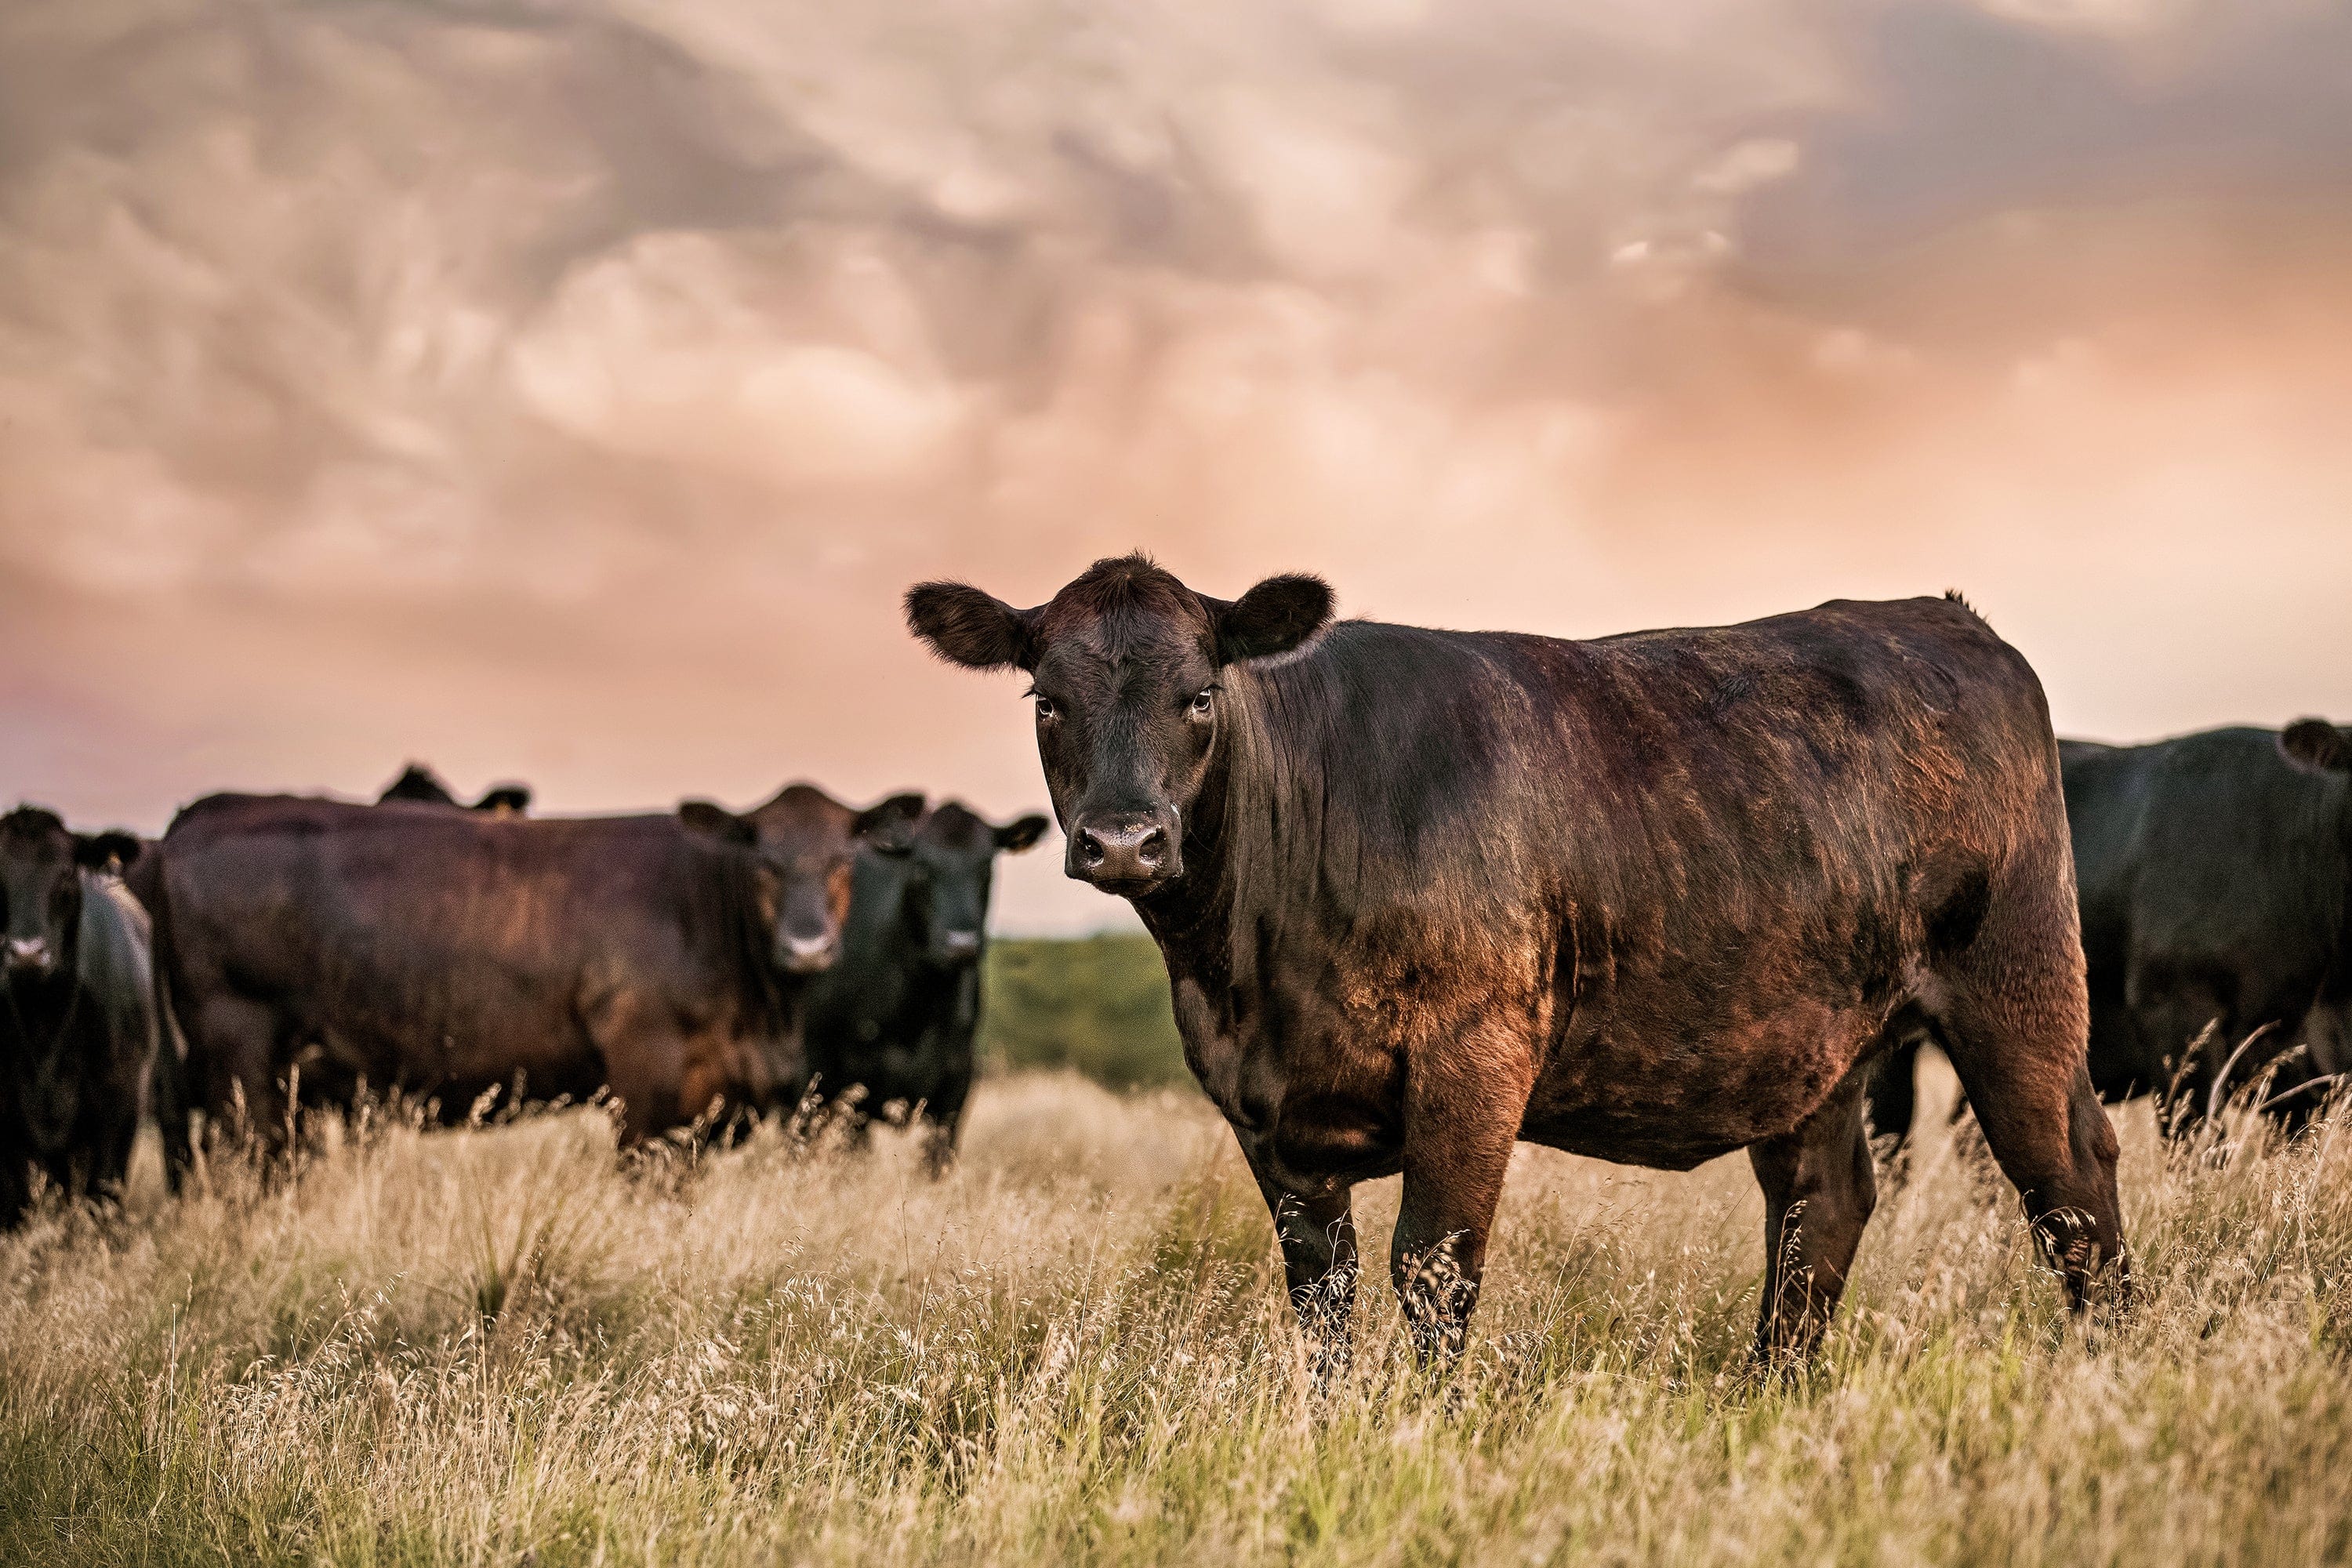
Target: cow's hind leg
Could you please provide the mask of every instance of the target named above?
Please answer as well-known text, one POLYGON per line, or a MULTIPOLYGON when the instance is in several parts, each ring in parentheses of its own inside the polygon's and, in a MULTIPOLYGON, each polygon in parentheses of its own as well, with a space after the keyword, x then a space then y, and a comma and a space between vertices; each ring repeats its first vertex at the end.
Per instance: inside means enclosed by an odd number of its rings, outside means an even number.
POLYGON ((1907 1145, 1916 1114, 1917 1054, 1921 1041, 1917 1034, 1909 1034, 1885 1051, 1871 1068, 1866 1099, 1868 1126, 1871 1136, 1892 1139, 1897 1154, 1907 1145))
POLYGON ((1810 1358, 1841 1299, 1858 1244, 1876 1202, 1875 1173, 1864 1115, 1872 1063, 1854 1068, 1823 1104, 1790 1132, 1750 1146, 1749 1156, 1766 1200, 1765 1267, 1755 1353, 1759 1362, 1771 1365, 1810 1358))
POLYGON ((268 1159, 285 1153, 289 1139, 284 1087, 275 1071, 278 1043, 276 1016, 265 1004, 226 994, 207 997, 192 1010, 185 1022, 192 1038, 192 1051, 205 1064, 206 1079, 203 1086, 209 1137, 248 1141, 268 1159))
POLYGON ((954 1169, 957 1161, 962 1107, 959 1105, 944 1112, 927 1105, 919 1120, 921 1157, 926 1173, 933 1180, 942 1179, 954 1169))
POLYGON ((2090 1079, 2086 1062, 2087 1007, 2074 910, 2053 894, 1994 901, 1974 940, 1940 967, 1947 991, 1937 1012, 1939 1042, 1952 1061, 1993 1158, 2016 1188, 2043 1255, 2062 1272, 2071 1305, 2080 1311, 2102 1282, 2111 1282, 2117 1307, 2129 1300, 2128 1260, 2122 1231, 2116 1173, 2119 1145, 2090 1079))

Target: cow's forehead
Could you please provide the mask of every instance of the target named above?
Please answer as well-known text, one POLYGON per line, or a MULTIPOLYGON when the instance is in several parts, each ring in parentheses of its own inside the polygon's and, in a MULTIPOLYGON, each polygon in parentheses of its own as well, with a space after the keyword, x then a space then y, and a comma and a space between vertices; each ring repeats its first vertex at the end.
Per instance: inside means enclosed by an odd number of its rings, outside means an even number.
POLYGON ((1169 613, 1157 608, 1129 607, 1069 620, 1059 632, 1047 635, 1038 673, 1077 683, 1119 690, 1139 678, 1180 676, 1195 666, 1210 663, 1207 619, 1196 610, 1190 615, 1169 613))
POLYGON ((993 850, 993 829, 986 821, 957 802, 947 802, 927 814, 917 834, 921 844, 951 853, 985 853, 993 850))
POLYGON ((1100 561, 1066 586, 1036 614, 1034 630, 1046 661, 1059 658, 1109 668, 1138 658, 1160 663, 1189 647, 1207 648, 1211 620, 1202 598, 1172 574, 1143 556, 1136 555, 1100 561))
POLYGON ((0 819, 0 859, 23 864, 43 865, 68 857, 72 842, 60 819, 51 813, 36 807, 19 807, 0 819))
POLYGON ((790 852, 815 852, 847 849, 857 814, 813 784, 793 784, 751 814, 761 843, 790 852))

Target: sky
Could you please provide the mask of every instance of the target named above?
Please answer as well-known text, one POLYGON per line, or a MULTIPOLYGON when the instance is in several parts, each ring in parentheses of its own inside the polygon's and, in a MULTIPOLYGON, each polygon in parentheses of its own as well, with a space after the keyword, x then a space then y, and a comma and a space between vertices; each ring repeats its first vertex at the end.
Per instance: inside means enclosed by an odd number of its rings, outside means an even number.
MULTIPOLYGON (((184 802, 220 788, 373 794, 415 757, 467 792, 523 778, 547 812, 661 807, 691 794, 746 805, 802 777, 855 803, 912 786, 1006 817, 1045 804, 1019 680, 943 667, 905 636, 897 599, 912 581, 958 575, 1020 605, 1041 602, 1097 556, 1143 547, 1201 590, 1227 597, 1278 570, 1325 574, 1348 616, 1570 636, 1736 620, 1842 597, 1962 591, 2041 670, 2062 732, 2120 741, 2352 707, 2352 10, 2325 0, 11 0, 0 9, 0 795, 153 832, 184 802)), ((1000 874, 998 928, 1043 933, 1128 924, 1125 906, 1062 879, 1055 840, 1000 874)))

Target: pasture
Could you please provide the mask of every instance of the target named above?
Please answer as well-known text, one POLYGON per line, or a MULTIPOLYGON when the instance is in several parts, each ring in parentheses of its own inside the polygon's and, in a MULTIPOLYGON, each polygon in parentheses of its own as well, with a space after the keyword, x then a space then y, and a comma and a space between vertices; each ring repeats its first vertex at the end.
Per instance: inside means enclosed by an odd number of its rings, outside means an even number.
MULTIPOLYGON (((1012 1071, 980 1086, 960 1169, 935 1185, 896 1135, 862 1156, 766 1131, 730 1151, 619 1168, 605 1123, 583 1110, 435 1134, 379 1116, 330 1130, 295 1182, 268 1186, 231 1165, 180 1204, 161 1202, 152 1151, 123 1215, 47 1207, 0 1246, 0 1563, 2315 1563, 2352 1552, 2352 1129, 2332 1118, 2292 1148, 2159 1148, 2145 1102, 2123 1110, 2124 1190, 2143 1298, 2128 1324, 2086 1345, 2030 1252, 2012 1194, 1937 1130, 1922 1139, 1909 1183, 1885 1195, 1819 1366, 1785 1385, 1747 1371, 1760 1256, 1761 1203, 1744 1158, 1669 1176, 1520 1149, 1468 1357, 1443 1388, 1415 1373, 1386 1284, 1364 1290, 1355 1373, 1320 1395, 1305 1374, 1262 1204, 1213 1110, 1189 1090, 1116 1094, 1068 1072, 1012 1071)), ((1382 1257, 1396 1184, 1367 1187, 1360 1211, 1382 1257)))

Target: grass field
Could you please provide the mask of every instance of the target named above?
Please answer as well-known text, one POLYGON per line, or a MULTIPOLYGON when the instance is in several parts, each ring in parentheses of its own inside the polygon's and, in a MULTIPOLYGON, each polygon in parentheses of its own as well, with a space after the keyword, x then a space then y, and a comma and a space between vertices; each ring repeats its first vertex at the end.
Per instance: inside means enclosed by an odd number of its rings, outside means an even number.
MULTIPOLYGON (((1197 1095, 1116 1096, 1072 1075, 1021 1073, 982 1086, 961 1170, 935 1186, 896 1138, 865 1156, 793 1150, 774 1133, 695 1163, 622 1172, 603 1123, 579 1111, 457 1134, 377 1126, 331 1139, 297 1182, 267 1191, 238 1170, 173 1205, 142 1190, 125 1218, 49 1211, 0 1247, 0 1563, 2313 1563, 2352 1551, 2352 1129, 2258 1157, 2160 1158, 2144 1110, 2125 1116, 2128 1212, 2145 1296, 2137 1318, 2095 1347, 2070 1331, 2053 1281, 2032 1266, 2011 1198, 1939 1142, 1878 1212, 1847 1307, 1815 1373, 1787 1386, 1750 1379, 1744 1362, 1759 1268, 1760 1206, 1743 1160, 1663 1176, 1523 1151, 1468 1361, 1441 1391, 1411 1372, 1391 1297, 1367 1289, 1356 1380, 1321 1398, 1310 1393, 1272 1268, 1268 1223, 1226 1134, 1197 1095)), ((1384 1238, 1396 1192, 1382 1183, 1360 1207, 1384 1238)))
POLYGON ((1141 933, 1109 933, 1081 939, 995 939, 989 945, 979 1049, 992 1068, 1066 1068, 1115 1089, 1188 1087, 1192 1083, 1173 1019, 1166 965, 1154 942, 1141 933))

